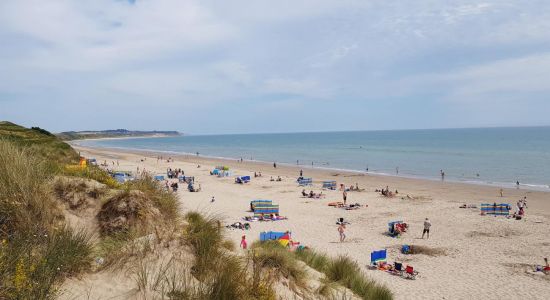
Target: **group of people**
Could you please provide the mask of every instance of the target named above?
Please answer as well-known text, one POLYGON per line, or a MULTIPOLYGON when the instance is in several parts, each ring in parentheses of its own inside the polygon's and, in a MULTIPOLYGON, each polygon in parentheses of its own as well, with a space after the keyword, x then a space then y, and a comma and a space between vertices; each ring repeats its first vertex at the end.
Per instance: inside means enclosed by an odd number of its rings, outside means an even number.
POLYGON ((380 192, 381 194, 382 195, 388 197, 393 197, 398 194, 398 190, 395 190, 395 192, 393 192, 389 190, 389 186, 386 186, 386 188, 376 189, 375 192, 380 192))
POLYGON ((176 179, 179 178, 179 175, 184 175, 184 171, 179 168, 177 169, 171 170, 173 169, 169 168, 167 170, 167 176, 169 179, 176 178, 176 179))
MULTIPOLYGON (((157 156, 157 164, 160 161, 164 161, 164 157, 162 156, 157 156)), ((166 161, 167 163, 174 162, 173 158, 169 157, 165 159, 167 160, 166 161)), ((142 159, 141 161, 143 162, 144 160, 142 159)))
POLYGON ((277 176, 277 179, 274 179, 271 175, 270 180, 271 181, 278 181, 278 182, 282 181, 281 177, 279 176, 277 176))
POLYGON ((312 198, 320 198, 324 196, 325 195, 321 192, 318 194, 314 193, 312 189, 309 193, 307 193, 304 188, 302 191, 302 195, 303 197, 312 198))

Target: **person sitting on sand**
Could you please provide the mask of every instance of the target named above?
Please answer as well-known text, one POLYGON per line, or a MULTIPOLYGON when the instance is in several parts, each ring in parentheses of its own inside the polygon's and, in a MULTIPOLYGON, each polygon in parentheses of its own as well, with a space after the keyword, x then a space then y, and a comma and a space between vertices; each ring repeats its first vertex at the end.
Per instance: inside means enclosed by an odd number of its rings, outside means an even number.
POLYGON ((303 197, 307 197, 308 195, 305 191, 305 189, 302 190, 302 195, 303 197))
POLYGON ((275 181, 271 175, 270 180, 271 181, 273 181, 271 182, 275 181))
POLYGON ((309 194, 309 198, 313 198, 315 195, 315 193, 311 190, 309 194))
POLYGON ((277 179, 278 182, 282 181, 281 177, 279 175, 277 179))
POLYGON ((254 172, 254 176, 255 178, 258 177, 256 172, 254 172))

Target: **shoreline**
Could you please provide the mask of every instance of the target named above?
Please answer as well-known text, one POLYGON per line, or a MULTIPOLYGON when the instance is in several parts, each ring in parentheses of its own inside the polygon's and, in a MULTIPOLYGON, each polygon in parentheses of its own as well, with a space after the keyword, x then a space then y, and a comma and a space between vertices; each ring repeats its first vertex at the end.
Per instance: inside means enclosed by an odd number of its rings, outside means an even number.
MULTIPOLYGON (((522 186, 518 189, 514 187, 504 187, 481 183, 464 182, 448 180, 442 181, 434 179, 399 176, 389 174, 367 173, 359 171, 312 167, 307 165, 295 165, 283 163, 277 163, 277 169, 274 169, 272 163, 263 161, 245 160, 241 163, 236 159, 231 159, 220 157, 197 156, 193 154, 185 154, 168 151, 99 147, 80 146, 70 143, 77 151, 82 150, 103 154, 107 153, 112 156, 129 154, 149 156, 154 158, 168 155, 177 161, 192 162, 198 164, 212 165, 227 164, 230 168, 252 173, 258 171, 266 174, 271 173, 297 178, 300 170, 304 170, 304 177, 312 177, 315 183, 332 180, 343 181, 347 187, 356 183, 352 178, 365 178, 376 185, 370 185, 373 190, 393 185, 399 191, 403 189, 407 191, 411 186, 418 186, 428 190, 469 190, 472 198, 489 199, 497 196, 501 187, 507 196, 503 199, 499 197, 487 202, 500 201, 506 201, 513 205, 517 200, 526 196, 531 199, 535 196, 535 205, 540 208, 544 214, 550 216, 550 190, 529 188, 522 186), (510 196, 515 198, 513 200, 509 199, 510 196)), ((468 199, 456 202, 467 203, 468 199)))
MULTIPOLYGON (((357 174, 408 179, 436 182, 444 182, 480 186, 486 186, 495 188, 512 189, 517 189, 516 184, 512 182, 508 183, 504 182, 487 181, 471 179, 461 180, 454 178, 442 180, 434 176, 434 177, 419 175, 413 175, 409 174, 399 175, 391 174, 382 172, 370 171, 369 172, 358 170, 339 168, 334 168, 322 166, 311 166, 308 164, 295 165, 291 163, 283 162, 275 162, 279 165, 301 169, 324 170, 330 172, 341 172, 357 174)), ((66 141, 72 146, 97 149, 103 149, 115 151, 134 153, 147 153, 168 154, 172 156, 177 156, 196 157, 195 153, 180 152, 174 151, 167 151, 152 149, 142 149, 118 147, 85 146, 72 143, 80 140, 66 141)), ((520 183, 520 189, 533 191, 546 192, 550 193, 550 185, 538 184, 520 183)), ((239 158, 205 155, 200 155, 197 157, 208 159, 232 162, 239 161, 239 158)), ((272 165, 273 162, 258 160, 243 159, 244 162, 272 165)), ((126 137, 122 138, 109 138, 87 139, 81 139, 84 140, 120 139, 130 139, 135 137, 126 137)), ((170 137, 168 136, 158 136, 161 137, 170 137)), ((148 137, 138 137, 141 138, 150 138, 148 137)))

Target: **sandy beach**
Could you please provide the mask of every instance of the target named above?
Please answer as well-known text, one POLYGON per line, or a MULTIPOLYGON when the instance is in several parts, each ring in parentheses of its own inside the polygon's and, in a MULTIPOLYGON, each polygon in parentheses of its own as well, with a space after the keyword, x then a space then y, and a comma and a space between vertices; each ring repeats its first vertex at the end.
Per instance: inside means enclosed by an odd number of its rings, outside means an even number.
POLYGON ((269 199, 280 206, 280 214, 289 219, 273 222, 252 222, 250 231, 228 230, 228 234, 237 244, 244 233, 250 241, 258 240, 261 231, 291 231, 294 239, 302 244, 334 256, 348 255, 359 262, 368 276, 386 285, 394 292, 396 299, 516 299, 520 298, 545 299, 550 293, 550 277, 529 273, 534 264, 543 264, 543 258, 550 256, 550 193, 518 189, 504 189, 502 198, 497 187, 332 171, 303 167, 304 177, 313 177, 314 185, 305 189, 320 193, 323 180, 334 180, 347 186, 356 184, 365 191, 348 193, 348 203, 358 203, 365 206, 355 211, 329 207, 327 203, 342 200, 342 191, 322 191, 327 196, 322 199, 303 198, 296 180, 301 168, 294 166, 273 166, 267 163, 233 161, 181 155, 172 155, 173 162, 157 161, 156 157, 163 154, 135 151, 92 148, 72 146, 84 156, 96 158, 100 162, 106 161, 117 170, 135 171, 139 167, 155 174, 165 174, 167 168, 182 168, 187 176, 193 176, 203 189, 198 193, 190 193, 182 185, 178 192, 183 211, 197 210, 221 216, 227 225, 236 222, 249 214, 249 201, 256 199, 269 199), (381 271, 368 269, 371 250, 388 249, 388 262, 400 261, 413 266, 420 273, 416 280, 407 280, 381 271), (479 209, 461 209, 460 204, 509 203, 513 205, 525 195, 528 202, 525 219, 519 220, 480 215, 479 209), (219 178, 208 173, 219 164, 229 166, 234 175, 252 175, 251 182, 243 185, 235 184, 234 177, 219 178), (387 222, 401 220, 409 224, 409 230, 398 239, 387 235, 387 222), (434 256, 421 254, 407 255, 399 253, 402 244, 425 246, 437 250, 434 256), (340 244, 336 222, 341 216, 350 223, 346 230, 347 240, 340 244), (421 239, 424 218, 429 218, 432 224, 430 239, 421 239), (399 190, 397 197, 387 198, 374 191, 387 186, 393 191, 399 190), (261 172, 263 176, 254 179, 253 172, 261 172), (281 176, 282 182, 269 180, 281 176), (214 195, 216 202, 209 202, 214 195))

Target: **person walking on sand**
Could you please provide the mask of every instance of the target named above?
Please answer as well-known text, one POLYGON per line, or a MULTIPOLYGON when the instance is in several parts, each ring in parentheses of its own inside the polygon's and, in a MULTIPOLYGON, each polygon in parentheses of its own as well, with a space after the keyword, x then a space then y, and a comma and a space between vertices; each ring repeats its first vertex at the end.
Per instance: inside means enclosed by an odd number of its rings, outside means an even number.
POLYGON ((346 237, 345 233, 345 229, 346 229, 344 224, 340 224, 338 227, 338 230, 340 238, 340 242, 344 242, 346 237))
POLYGON ((276 162, 274 162, 273 165, 274 168, 277 168, 276 162))
POLYGON ((520 188, 520 184, 519 181, 520 180, 516 181, 516 188, 519 189, 520 188))
POLYGON ((344 206, 346 205, 347 197, 347 193, 344 188, 343 195, 343 200, 344 206))
POLYGON ((503 190, 504 189, 500 188, 500 197, 503 197, 503 190))
POLYGON ((303 177, 303 170, 300 170, 300 177, 303 177))
POLYGON ((240 247, 244 249, 245 251, 247 248, 247 244, 246 237, 247 236, 243 235, 240 243, 240 247))
POLYGON ((429 239, 429 235, 431 224, 430 220, 427 217, 424 222, 424 228, 422 236, 422 240, 423 239, 425 234, 427 234, 427 238, 429 239))

